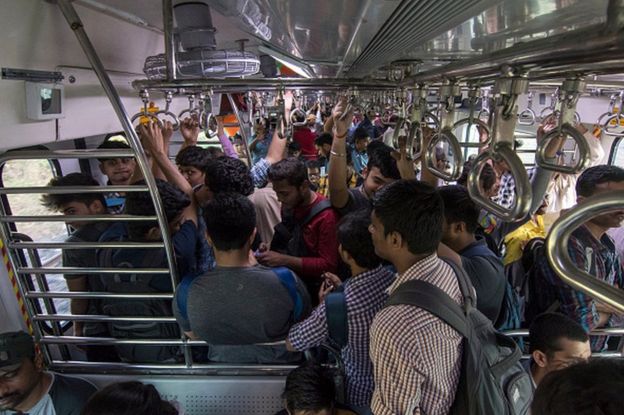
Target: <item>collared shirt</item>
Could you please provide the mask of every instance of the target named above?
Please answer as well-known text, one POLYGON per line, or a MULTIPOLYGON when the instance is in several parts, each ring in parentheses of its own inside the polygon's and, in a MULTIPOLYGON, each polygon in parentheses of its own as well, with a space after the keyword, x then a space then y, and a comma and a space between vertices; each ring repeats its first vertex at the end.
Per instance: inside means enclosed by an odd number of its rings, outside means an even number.
MULTIPOLYGON (((380 266, 372 270, 360 274, 347 280, 344 285, 345 302, 347 306, 348 344, 341 350, 341 356, 345 365, 347 400, 350 405, 369 406, 374 387, 372 363, 369 356, 369 329, 375 315, 382 307, 388 297, 387 289, 394 279, 394 273, 380 266)), ((288 339, 294 348, 301 351, 320 345, 328 339, 328 332, 325 303, 323 301, 306 320, 293 326, 289 331, 288 339)))
POLYGON ((513 176, 510 172, 506 172, 501 175, 500 182, 500 188, 497 197, 493 200, 504 208, 509 209, 513 205, 515 198, 515 180, 513 176))
MULTIPOLYGON (((375 389, 371 405, 374 415, 408 414, 423 413, 430 415, 447 414, 454 400, 461 370, 462 336, 439 318, 420 308, 408 305, 400 305, 383 308, 375 317, 371 329, 370 355, 374 366, 375 389)), ((391 294, 405 281, 417 279, 431 283, 444 291, 459 304, 463 304, 463 299, 456 276, 452 268, 434 253, 419 261, 404 273, 399 275, 387 291, 391 294)))
MULTIPOLYGON (((603 235, 599 241, 593 236, 585 226, 581 226, 572 233, 568 243, 568 252, 573 262, 578 268, 603 281, 613 286, 624 287, 624 270, 612 240, 607 234, 603 235)), ((597 328, 600 318, 594 299, 588 295, 571 287, 557 276, 550 266, 547 260, 542 258, 539 262, 541 272, 547 280, 554 288, 561 305, 561 310, 570 317, 580 323, 587 332, 597 328)), ((605 346, 609 336, 590 336, 591 351, 601 351, 605 346)), ((612 316, 607 323, 608 327, 622 326, 621 322, 612 316)))
POLYGON ((354 147, 351 151, 351 155, 354 169, 357 174, 361 174, 363 169, 367 166, 369 158, 367 151, 360 152, 354 147))
POLYGON ((546 232, 543 215, 537 215, 535 220, 530 220, 504 237, 505 253, 503 260, 503 264, 506 266, 522 258, 524 248, 527 242, 536 237, 546 238, 546 232))
POLYGON ((254 164, 250 170, 250 174, 253 183, 256 188, 260 188, 265 187, 268 182, 268 170, 271 165, 265 158, 261 158, 258 162, 254 164))

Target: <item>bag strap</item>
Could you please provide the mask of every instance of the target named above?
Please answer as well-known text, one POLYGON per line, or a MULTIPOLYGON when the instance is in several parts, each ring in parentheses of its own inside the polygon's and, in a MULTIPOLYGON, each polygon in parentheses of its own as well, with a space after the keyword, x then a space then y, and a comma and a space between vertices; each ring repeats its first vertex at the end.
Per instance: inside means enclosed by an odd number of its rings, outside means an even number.
POLYGON ((302 227, 306 225, 308 223, 316 216, 323 211, 328 209, 332 207, 330 201, 326 199, 322 200, 313 206, 307 216, 305 217, 300 226, 302 227))
POLYGON ((410 280, 400 285, 386 302, 385 306, 400 305, 411 305, 419 307, 435 315, 465 337, 469 338, 469 328, 464 311, 456 302, 441 289, 427 282, 419 280, 410 280))
POLYGON ((346 300, 343 286, 340 285, 326 296, 324 301, 325 305, 325 311, 329 337, 331 341, 341 349, 347 345, 348 341, 348 332, 347 311, 346 300))
POLYGON ((476 294, 471 281, 465 270, 461 266, 457 264, 453 261, 447 258, 443 257, 438 257, 443 261, 452 268, 457 278, 459 287, 464 300, 464 310, 467 311, 469 306, 476 309, 477 300, 476 302, 476 294))
POLYGON ((176 290, 176 300, 177 306, 181 316, 186 320, 188 320, 188 313, 187 306, 189 290, 191 285, 195 278, 195 276, 191 275, 186 275, 181 281, 176 290))
POLYGON ((301 297, 297 290, 296 279, 291 270, 285 267, 276 267, 271 269, 277 277, 282 285, 286 288, 293 302, 294 306, 293 314, 295 322, 299 320, 302 314, 303 310, 303 302, 301 297))

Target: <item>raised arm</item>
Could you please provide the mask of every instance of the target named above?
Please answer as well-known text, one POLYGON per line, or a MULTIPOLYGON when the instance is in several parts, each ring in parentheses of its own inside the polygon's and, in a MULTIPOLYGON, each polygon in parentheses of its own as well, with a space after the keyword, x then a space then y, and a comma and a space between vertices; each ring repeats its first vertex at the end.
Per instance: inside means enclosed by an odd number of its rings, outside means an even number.
POLYGON ((423 154, 421 157, 421 176, 420 180, 429 184, 435 187, 439 186, 438 185, 438 178, 432 174, 428 167, 426 162, 426 158, 424 155, 428 148, 430 142, 435 132, 432 128, 423 127, 423 133, 421 147, 421 154, 423 154))
MULTIPOLYGON (((191 204, 183 211, 183 218, 190 220, 197 224, 197 208, 191 185, 182 175, 177 168, 169 158, 163 147, 164 140, 162 131, 156 122, 140 126, 140 133, 144 147, 149 151, 152 156, 154 164, 158 166, 167 181, 177 187, 189 196, 191 200, 191 204)), ((164 129, 171 126, 171 122, 165 122, 164 129)))
POLYGON ((198 137, 200 129, 198 120, 196 116, 191 117, 193 118, 185 118, 180 124, 180 132, 182 136, 184 141, 181 147, 181 149, 191 146, 197 145, 198 137))
POLYGON ((344 112, 347 106, 347 101, 346 97, 342 97, 332 111, 333 127, 333 139, 331 151, 331 160, 328 171, 328 183, 330 199, 333 207, 340 209, 346 206, 349 199, 349 195, 347 181, 347 153, 346 139, 351 118, 351 113, 347 114, 343 117, 344 112))
POLYGON ((234 158, 238 158, 238 154, 235 149, 232 143, 228 137, 225 133, 224 126, 224 121, 222 116, 216 116, 215 118, 217 122, 217 135, 222 147, 223 151, 226 156, 234 158))

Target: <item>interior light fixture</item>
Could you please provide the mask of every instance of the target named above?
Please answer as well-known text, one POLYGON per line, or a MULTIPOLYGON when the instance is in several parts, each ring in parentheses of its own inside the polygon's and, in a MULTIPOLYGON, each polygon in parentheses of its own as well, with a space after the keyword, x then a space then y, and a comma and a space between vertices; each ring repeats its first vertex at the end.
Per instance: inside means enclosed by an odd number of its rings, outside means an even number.
POLYGON ((261 45, 258 48, 259 54, 266 54, 270 56, 281 63, 285 65, 299 75, 305 78, 314 78, 314 72, 310 66, 304 62, 297 59, 284 54, 268 47, 261 45))

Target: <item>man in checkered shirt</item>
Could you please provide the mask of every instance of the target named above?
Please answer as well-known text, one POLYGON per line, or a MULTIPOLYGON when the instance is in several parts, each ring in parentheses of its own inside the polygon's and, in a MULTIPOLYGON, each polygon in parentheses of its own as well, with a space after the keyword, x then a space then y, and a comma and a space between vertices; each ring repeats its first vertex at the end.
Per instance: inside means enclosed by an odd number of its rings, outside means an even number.
MULTIPOLYGON (((429 415, 447 414, 454 400, 461 370, 462 340, 461 335, 437 317, 418 307, 407 305, 397 305, 384 308, 375 316, 371 329, 370 356, 374 366, 375 387, 371 407, 374 415, 408 414, 425 413, 429 415)), ((460 305, 464 302, 455 273, 447 263, 437 257, 436 251, 441 240, 444 210, 442 199, 434 187, 415 180, 401 180, 385 187, 377 193, 373 206, 372 221, 370 228, 376 253, 381 257, 393 263, 397 270, 397 278, 387 291, 390 295, 404 282, 416 279, 428 282, 441 289, 460 305)))
MULTIPOLYGON (((341 357, 345 366, 347 403, 359 407, 369 407, 374 387, 372 362, 369 357, 369 329, 375 315, 383 306, 388 296, 386 290, 395 277, 390 270, 381 266, 381 260, 375 253, 368 227, 370 223, 370 215, 366 209, 346 215, 339 224, 337 233, 341 258, 350 268, 352 277, 345 282, 344 291, 347 314, 348 344, 341 350, 341 357)), ((287 340, 287 347, 292 351, 304 351, 328 341, 329 335, 324 298, 340 281, 336 275, 326 274, 326 279, 319 293, 320 304, 305 321, 297 324, 291 328, 287 340)))

